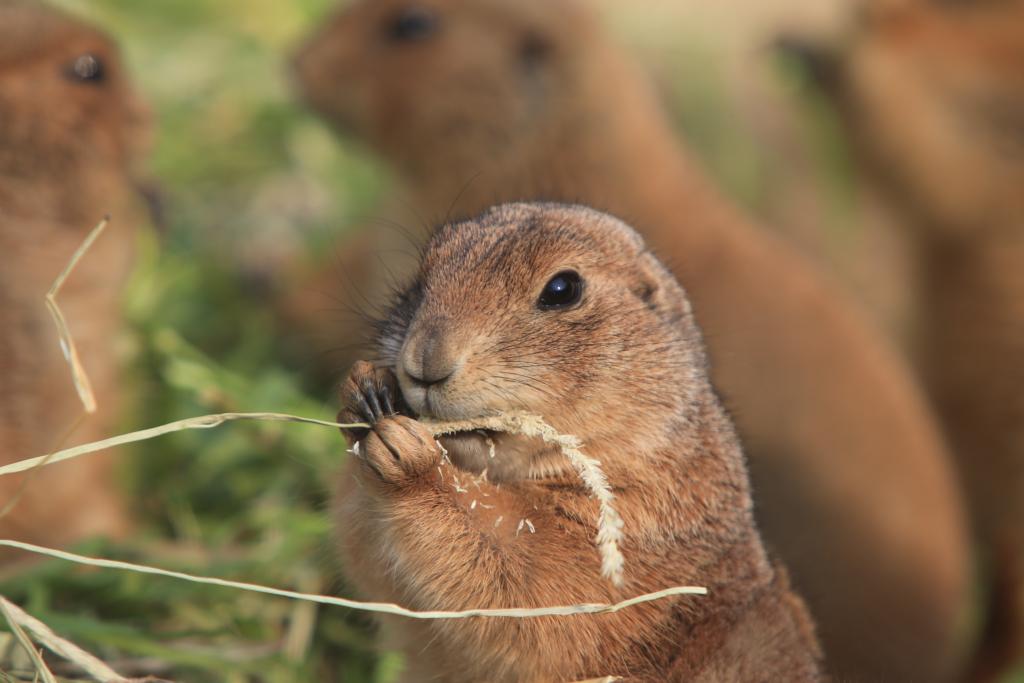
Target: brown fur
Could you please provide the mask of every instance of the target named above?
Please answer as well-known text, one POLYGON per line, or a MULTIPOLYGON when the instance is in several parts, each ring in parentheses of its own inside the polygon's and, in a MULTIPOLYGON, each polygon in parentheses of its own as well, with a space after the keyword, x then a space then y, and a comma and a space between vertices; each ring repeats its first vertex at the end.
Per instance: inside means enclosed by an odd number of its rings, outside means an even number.
MULTIPOLYGON (((0 329, 0 447, 3 463, 42 454, 58 447, 60 438, 84 412, 59 346, 56 330, 43 302, 48 288, 87 234, 107 212, 113 216, 109 227, 66 283, 57 300, 67 318, 99 402, 99 413, 86 418, 69 441, 83 442, 108 436, 118 402, 116 357, 113 352, 120 325, 119 293, 132 261, 134 234, 140 215, 129 170, 146 139, 145 112, 127 83, 114 44, 97 30, 35 2, 0 0, 0 329), (104 77, 101 81, 76 82, 66 74, 76 59, 88 53, 102 61, 104 77)), ((111 534, 122 532, 127 524, 107 456, 82 459, 37 472, 16 508, 0 521, 0 536, 50 544, 61 544, 100 533, 111 534)), ((6 505, 21 484, 21 475, 0 478, 0 505, 6 505)))
POLYGON ((902 2, 866 13, 828 73, 869 174, 911 226, 921 267, 918 352, 924 375, 953 442, 969 490, 977 526, 993 567, 994 595, 993 663, 1024 659, 1024 299, 1024 72, 1024 3, 1018 0, 948 3, 902 2))
POLYGON ((337 497, 337 533, 351 581, 370 597, 425 609, 537 606, 613 600, 678 584, 707 584, 709 596, 668 601, 595 618, 415 622, 403 619, 384 620, 392 643, 406 655, 409 681, 567 681, 612 674, 640 681, 817 680, 818 651, 807 610, 768 560, 755 528, 742 453, 734 431, 708 381, 700 336, 683 291, 632 230, 613 218, 582 207, 520 204, 495 208, 477 220, 442 227, 426 247, 419 275, 380 326, 379 367, 356 363, 343 389, 342 421, 370 420, 374 431, 357 433, 360 457, 352 458, 337 497), (402 400, 406 415, 458 420, 517 410, 543 415, 557 431, 577 435, 605 470, 624 524, 625 584, 618 590, 602 577, 595 543, 597 507, 558 450, 522 436, 496 435, 496 458, 489 458, 485 440, 474 432, 441 439, 453 464, 442 463, 440 450, 425 426, 407 417, 364 408, 386 393, 402 400), (565 310, 539 310, 536 298, 552 275, 567 269, 578 271, 584 282, 581 302, 565 310), (445 377, 427 386, 415 379, 445 377), (529 518, 535 533, 517 522, 529 518))
MULTIPOLYGON (((583 7, 563 1, 427 0, 443 23, 436 36, 396 46, 384 39, 387 24, 406 2, 363 2, 338 15, 304 46, 295 66, 307 99, 332 122, 361 135, 396 165, 413 188, 415 205, 427 218, 476 211, 494 201, 531 197, 578 200, 610 210, 637 227, 685 285, 708 341, 714 380, 732 411, 750 457, 758 520, 768 542, 779 551, 816 618, 831 668, 845 678, 939 681, 949 677, 959 662, 961 620, 969 604, 969 562, 962 507, 942 442, 905 368, 850 304, 791 251, 754 227, 711 187, 678 146, 643 76, 609 41, 583 7)), ((378 231, 379 253, 388 253, 387 231, 378 231)), ((389 269, 401 272, 401 261, 388 260, 389 269)), ((387 281, 380 268, 375 283, 387 281)))

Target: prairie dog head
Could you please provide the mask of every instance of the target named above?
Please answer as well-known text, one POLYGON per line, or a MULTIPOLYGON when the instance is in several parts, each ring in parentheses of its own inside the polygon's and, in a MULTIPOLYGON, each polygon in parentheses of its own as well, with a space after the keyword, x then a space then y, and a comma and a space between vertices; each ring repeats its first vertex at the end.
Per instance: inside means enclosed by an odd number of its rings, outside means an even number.
POLYGON ((68 177, 71 173, 87 169, 95 171, 108 167, 127 168, 135 162, 148 142, 148 110, 130 87, 114 42, 97 30, 33 0, 0 0, 0 173, 0 177, 68 177))
POLYGON ((1024 3, 1019 0, 902 1, 869 5, 842 51, 836 53, 831 85, 862 152, 876 177, 903 205, 929 223, 937 235, 971 237, 1012 221, 1019 228, 1024 214, 1024 98, 1024 3))
POLYGON ((405 171, 425 173, 422 167, 434 154, 444 154, 446 159, 479 159, 488 153, 505 154, 510 143, 529 145, 531 140, 551 135, 552 111, 559 111, 584 81, 580 74, 595 67, 593 53, 599 43, 595 19, 578 0, 360 0, 342 9, 302 46, 295 58, 294 68, 303 97, 330 122, 359 136, 405 171))
POLYGON ((6 294, 24 303, 24 310, 46 315, 37 300, 92 227, 107 213, 111 216, 110 226, 64 289, 66 312, 81 319, 100 318, 99 306, 112 307, 116 299, 113 283, 128 274, 134 250, 130 234, 146 222, 147 210, 140 180, 142 158, 149 146, 149 113, 130 85, 115 44, 107 36, 88 25, 34 0, 0 0, 0 272, 6 294), (94 294, 89 308, 78 311, 71 298, 86 292, 94 294))
MULTIPOLYGON (((572 433, 587 442, 605 440, 640 450, 662 444, 693 409, 695 395, 707 389, 702 343, 683 290, 633 230, 615 218, 584 207, 550 204, 508 204, 491 209, 477 219, 442 226, 426 245, 419 274, 380 326, 379 345, 383 362, 395 371, 405 402, 415 414, 445 420, 466 419, 503 412, 522 411, 540 415, 562 433, 572 433)), ((481 448, 452 438, 449 448, 481 448)), ((535 462, 520 463, 520 473, 537 471, 535 462)))

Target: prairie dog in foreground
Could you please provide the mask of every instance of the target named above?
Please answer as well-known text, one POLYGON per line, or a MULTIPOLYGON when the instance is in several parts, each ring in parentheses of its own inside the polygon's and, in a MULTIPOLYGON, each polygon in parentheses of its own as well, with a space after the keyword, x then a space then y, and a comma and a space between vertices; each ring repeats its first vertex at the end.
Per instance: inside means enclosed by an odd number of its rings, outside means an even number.
POLYGON ((426 246, 419 273, 380 325, 377 345, 378 363, 357 362, 344 385, 341 422, 368 421, 374 428, 346 434, 356 447, 336 496, 336 533, 347 576, 366 596, 423 610, 553 605, 615 600, 673 585, 698 583, 709 587, 707 597, 675 599, 593 618, 413 622, 383 618, 390 645, 405 653, 409 681, 569 681, 610 674, 638 681, 818 681, 818 650, 810 617, 782 571, 769 562, 755 526, 742 449, 708 378, 701 336, 682 288, 626 224, 591 209, 553 204, 512 204, 494 208, 477 219, 443 226, 426 246), (515 411, 542 415, 558 432, 579 436, 588 455, 600 460, 624 523, 625 584, 618 589, 603 578, 594 540, 598 508, 560 451, 536 439, 500 433, 463 432, 435 441, 428 428, 412 417, 457 420, 515 411))

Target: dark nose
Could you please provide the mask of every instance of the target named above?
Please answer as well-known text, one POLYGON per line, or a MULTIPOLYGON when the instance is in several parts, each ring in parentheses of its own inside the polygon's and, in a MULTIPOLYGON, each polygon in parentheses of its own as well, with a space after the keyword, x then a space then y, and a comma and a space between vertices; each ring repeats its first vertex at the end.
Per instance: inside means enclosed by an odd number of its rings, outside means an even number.
POLYGON ((453 375, 457 367, 458 359, 444 330, 446 321, 436 320, 421 326, 407 341, 402 357, 403 368, 410 377, 417 382, 424 385, 440 384, 453 375))

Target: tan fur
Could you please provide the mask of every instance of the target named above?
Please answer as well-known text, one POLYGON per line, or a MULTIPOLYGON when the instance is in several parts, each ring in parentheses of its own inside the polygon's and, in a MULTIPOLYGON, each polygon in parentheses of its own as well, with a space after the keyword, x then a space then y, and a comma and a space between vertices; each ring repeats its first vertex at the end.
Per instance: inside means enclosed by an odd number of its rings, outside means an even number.
MULTIPOLYGON (((146 112, 127 84, 114 44, 97 30, 35 2, 0 0, 0 330, 0 461, 8 462, 49 452, 83 412, 43 300, 48 288, 87 234, 107 212, 113 217, 110 225, 68 281, 58 297, 97 395, 100 412, 86 419, 68 441, 74 443, 108 437, 118 403, 117 369, 114 351, 120 325, 119 292, 132 262, 134 234, 141 216, 129 171, 146 139, 146 112), (66 72, 80 55, 90 54, 103 62, 103 81, 71 81, 66 72)), ((90 457, 35 473, 21 502, 0 523, 0 536, 48 544, 63 544, 89 535, 122 533, 127 523, 107 456, 90 457)), ((20 485, 22 476, 0 478, 0 505, 6 505, 20 485)))
POLYGON ((835 65, 833 85, 870 176, 902 214, 912 231, 921 265, 918 342, 920 365, 955 447, 995 581, 990 647, 993 668, 1024 657, 1024 292, 1024 67, 1024 2, 1016 0, 948 4, 905 2, 867 12, 835 65))
POLYGON ((519 204, 497 207, 476 220, 443 227, 426 247, 420 273, 379 328, 380 368, 357 362, 343 389, 342 421, 370 420, 374 431, 358 433, 359 456, 351 459, 337 495, 337 533, 349 579, 369 597, 424 609, 537 606, 613 600, 682 583, 708 585, 709 596, 654 603, 608 616, 563 619, 442 621, 384 620, 392 645, 405 653, 410 681, 570 681, 607 674, 645 681, 817 680, 818 651, 808 613, 782 573, 769 564, 754 525, 746 473, 738 440, 707 379, 700 335, 683 291, 632 230, 613 218, 582 207, 519 204), (616 589, 602 576, 594 539, 598 509, 565 459, 538 440, 497 434, 496 456, 489 459, 485 439, 474 432, 441 439, 453 464, 446 463, 428 428, 410 418, 362 407, 380 399, 384 391, 409 415, 454 420, 519 410, 544 416, 556 430, 581 438, 587 454, 601 461, 624 522, 625 584, 616 589), (549 278, 567 268, 579 273, 584 282, 581 302, 565 310, 540 310, 535 303, 549 278), (415 379, 445 377, 427 386, 415 379), (529 518, 535 532, 518 522, 529 518))
MULTIPOLYGON (((961 620, 969 603, 969 561, 961 503, 942 442, 905 368, 850 304, 792 252, 752 225, 713 189, 678 146, 643 76, 607 39, 583 6, 563 1, 424 0, 444 22, 432 38, 396 46, 383 39, 388 23, 405 3, 394 1, 360 2, 331 20, 300 52, 295 68, 307 99, 335 125, 358 133, 395 164, 413 189, 415 206, 426 219, 473 212, 497 200, 537 197, 582 201, 613 212, 637 227, 685 285, 707 337, 715 384, 732 410, 749 455, 758 519, 768 543, 779 551, 816 617, 831 669, 845 678, 939 681, 949 677, 959 662, 961 620)), ((387 231, 378 231, 379 253, 389 254, 387 231)), ((391 259, 388 268, 401 272, 402 262, 391 259)), ((373 282, 386 282, 381 268, 373 282)))

